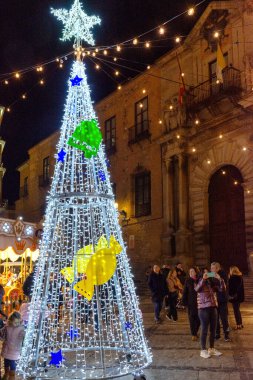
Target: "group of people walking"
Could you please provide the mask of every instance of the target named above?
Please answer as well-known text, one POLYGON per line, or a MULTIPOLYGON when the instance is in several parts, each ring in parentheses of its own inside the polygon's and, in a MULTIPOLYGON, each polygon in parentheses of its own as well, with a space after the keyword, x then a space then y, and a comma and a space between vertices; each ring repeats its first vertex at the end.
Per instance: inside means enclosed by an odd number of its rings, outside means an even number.
POLYGON ((160 314, 164 303, 166 311, 166 318, 173 322, 178 320, 177 306, 180 299, 182 304, 187 307, 190 329, 193 342, 198 340, 198 333, 201 326, 200 343, 201 347, 200 356, 203 358, 209 358, 212 356, 219 356, 223 354, 214 348, 215 340, 220 339, 221 325, 223 332, 225 342, 230 341, 230 329, 228 319, 228 301, 232 304, 236 324, 235 329, 238 330, 243 328, 240 305, 244 300, 244 287, 242 274, 237 266, 230 267, 228 276, 218 262, 213 262, 209 269, 205 267, 202 271, 195 267, 190 267, 188 278, 180 262, 174 268, 170 268, 169 265, 164 265, 162 269, 156 264, 148 277, 148 284, 152 294, 152 300, 154 304, 155 314, 155 323, 161 323, 161 319, 160 314), (209 347, 207 350, 207 339, 209 329, 209 347))

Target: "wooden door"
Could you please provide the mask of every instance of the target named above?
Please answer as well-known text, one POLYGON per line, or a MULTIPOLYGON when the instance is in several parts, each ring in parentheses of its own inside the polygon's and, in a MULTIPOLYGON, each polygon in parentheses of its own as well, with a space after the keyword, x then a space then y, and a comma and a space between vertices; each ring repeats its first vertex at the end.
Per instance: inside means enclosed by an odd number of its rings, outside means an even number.
POLYGON ((244 190, 242 186, 243 179, 239 170, 235 167, 230 165, 226 165, 216 172, 211 178, 209 186, 209 222, 211 262, 216 261, 220 262, 224 269, 228 270, 231 265, 237 265, 244 273, 248 272, 246 245, 245 223, 244 190))

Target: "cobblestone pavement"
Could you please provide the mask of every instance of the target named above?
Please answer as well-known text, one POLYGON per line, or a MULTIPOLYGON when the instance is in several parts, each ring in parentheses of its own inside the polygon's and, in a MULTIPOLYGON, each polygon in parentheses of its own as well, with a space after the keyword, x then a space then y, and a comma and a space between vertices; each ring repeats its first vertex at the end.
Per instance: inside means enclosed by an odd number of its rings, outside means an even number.
MULTIPOLYGON (((189 327, 187 315, 186 311, 179 311, 179 318, 178 322, 171 322, 166 319, 164 310, 162 313, 162 323, 158 326, 154 322, 153 306, 149 297, 141 298, 141 307, 143 314, 146 332, 153 354, 153 363, 145 372, 146 380, 235 380, 253 380, 253 303, 244 303, 241 308, 242 310, 244 329, 237 331, 231 331, 232 342, 225 342, 223 337, 215 343, 215 347, 224 354, 220 357, 212 357, 208 359, 202 359, 199 355, 200 351, 199 342, 192 342, 189 327)), ((234 321, 232 310, 230 308, 230 326, 233 327, 234 321)), ((121 380, 133 380, 133 376, 126 376, 121 380)))
MULTIPOLYGON (((199 353, 200 353, 199 342, 192 342, 189 327, 187 315, 187 311, 179 311, 179 320, 177 323, 166 320, 164 311, 162 315, 163 322, 159 325, 154 325, 154 316, 150 299, 144 298, 141 303, 141 308, 143 313, 146 332, 153 354, 153 363, 145 372, 147 380, 211 380, 215 379, 224 380, 253 380, 253 303, 244 303, 241 308, 242 310, 244 329, 237 331, 231 331, 231 342, 225 342, 223 337, 215 343, 215 347, 224 354, 220 357, 212 357, 209 359, 200 358, 199 353)), ((233 311, 230 308, 230 327, 234 326, 233 311)), ((129 376, 123 379, 127 380, 133 379, 129 376)))

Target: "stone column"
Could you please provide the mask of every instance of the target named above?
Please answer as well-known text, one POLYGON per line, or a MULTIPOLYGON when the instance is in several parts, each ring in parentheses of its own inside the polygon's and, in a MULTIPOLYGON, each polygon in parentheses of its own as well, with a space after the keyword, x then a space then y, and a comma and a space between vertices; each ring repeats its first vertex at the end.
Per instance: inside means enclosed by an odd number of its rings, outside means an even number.
POLYGON ((182 231, 186 230, 188 226, 188 160, 187 156, 182 153, 178 155, 179 169, 179 190, 178 188, 179 194, 179 230, 182 231))
POLYGON ((173 226, 173 211, 172 204, 173 200, 172 191, 172 170, 171 166, 172 164, 170 158, 165 158, 162 169, 163 187, 163 229, 161 237, 162 245, 162 255, 161 260, 164 262, 173 255, 172 249, 172 245, 171 241, 173 238, 174 231, 173 226))
POLYGON ((186 154, 182 153, 178 155, 179 165, 178 191, 179 195, 179 228, 176 234, 176 252, 178 257, 180 261, 187 262, 187 264, 191 264, 192 259, 189 258, 192 256, 192 235, 188 228, 189 226, 189 192, 188 169, 188 158, 186 154))

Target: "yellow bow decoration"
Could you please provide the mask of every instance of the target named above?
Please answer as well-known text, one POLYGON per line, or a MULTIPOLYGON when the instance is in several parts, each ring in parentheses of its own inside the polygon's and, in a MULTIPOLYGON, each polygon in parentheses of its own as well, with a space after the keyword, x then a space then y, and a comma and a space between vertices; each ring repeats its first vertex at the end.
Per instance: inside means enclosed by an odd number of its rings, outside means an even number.
POLYGON ((85 278, 74 285, 74 289, 80 294, 84 296, 86 299, 91 300, 94 293, 94 285, 101 285, 107 282, 114 274, 116 267, 116 256, 122 251, 122 247, 116 240, 114 236, 110 237, 109 245, 104 235, 99 240, 95 248, 95 253, 93 253, 93 246, 91 245, 86 246, 78 251, 72 262, 72 267, 67 267, 61 270, 61 272, 66 279, 71 283, 73 283, 75 278, 75 272, 82 274, 85 274, 85 278))

